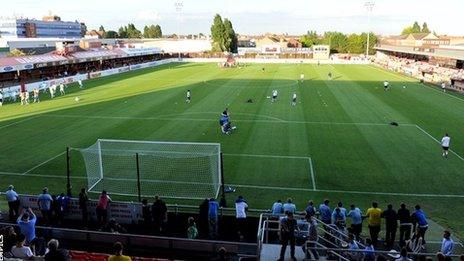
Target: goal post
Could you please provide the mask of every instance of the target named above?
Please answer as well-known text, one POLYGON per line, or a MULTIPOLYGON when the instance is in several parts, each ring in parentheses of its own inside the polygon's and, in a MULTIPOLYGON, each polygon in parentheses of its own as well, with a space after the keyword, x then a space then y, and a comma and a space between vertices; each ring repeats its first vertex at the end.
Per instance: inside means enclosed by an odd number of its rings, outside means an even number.
POLYGON ((89 192, 100 192, 105 189, 108 193, 119 195, 151 197, 157 195, 167 198, 196 199, 217 198, 222 185, 221 168, 221 149, 219 143, 171 142, 98 139, 95 144, 83 149, 78 149, 83 156, 87 178, 87 184, 89 192))

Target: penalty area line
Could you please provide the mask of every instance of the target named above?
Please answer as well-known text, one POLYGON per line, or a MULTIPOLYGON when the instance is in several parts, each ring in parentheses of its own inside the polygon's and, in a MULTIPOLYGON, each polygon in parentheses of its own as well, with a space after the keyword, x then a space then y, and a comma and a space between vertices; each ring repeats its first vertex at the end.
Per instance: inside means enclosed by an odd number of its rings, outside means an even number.
POLYGON ((404 193, 382 192, 357 191, 343 190, 332 190, 318 189, 314 190, 312 189, 285 187, 262 186, 254 185, 229 184, 228 184, 227 185, 235 187, 252 188, 256 189, 275 190, 299 191, 304 192, 334 193, 354 194, 369 195, 393 196, 407 196, 420 197, 443 198, 464 198, 464 195, 442 194, 438 194, 404 193))
MULTIPOLYGON (((418 125, 415 125, 417 129, 418 129, 429 137, 435 141, 439 144, 441 145, 441 142, 434 137, 418 125)), ((464 158, 454 151, 450 149, 449 151, 456 156, 461 160, 464 161, 464 158)))
POLYGON ((31 168, 23 173, 22 173, 23 175, 27 174, 31 171, 51 161, 61 156, 67 152, 65 151, 64 151, 60 153, 59 154, 54 156, 55 157, 50 158, 47 160, 31 168))

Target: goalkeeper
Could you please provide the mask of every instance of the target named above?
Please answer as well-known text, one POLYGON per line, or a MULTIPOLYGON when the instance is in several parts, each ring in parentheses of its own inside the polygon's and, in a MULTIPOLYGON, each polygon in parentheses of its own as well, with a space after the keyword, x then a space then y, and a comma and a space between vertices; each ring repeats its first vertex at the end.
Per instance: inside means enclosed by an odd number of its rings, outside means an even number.
POLYGON ((221 132, 224 134, 230 134, 231 130, 235 130, 237 128, 234 126, 232 126, 228 115, 222 114, 220 119, 219 121, 221 129, 221 132))

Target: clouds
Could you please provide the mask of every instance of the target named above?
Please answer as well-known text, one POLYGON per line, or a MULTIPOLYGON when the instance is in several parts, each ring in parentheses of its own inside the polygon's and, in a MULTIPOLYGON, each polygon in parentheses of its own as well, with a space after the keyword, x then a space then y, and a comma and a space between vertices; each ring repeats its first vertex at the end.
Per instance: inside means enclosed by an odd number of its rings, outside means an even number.
POLYGON ((159 21, 161 20, 161 16, 157 11, 153 10, 141 10, 136 13, 136 18, 137 20, 150 22, 155 21, 159 21))
MULTIPOLYGON (((178 15, 175 6, 178 1, 183 2, 182 18, 180 33, 185 34, 202 32, 209 33, 211 23, 215 12, 231 19, 237 32, 243 34, 257 34, 267 32, 273 32, 295 34, 304 33, 308 30, 316 30, 320 32, 331 30, 336 30, 346 32, 362 32, 368 30, 366 9, 363 4, 368 0, 294 0, 290 1, 274 0, 140 0, 129 2, 122 0, 82 0, 76 1, 62 0, 60 5, 56 5, 56 0, 18 0, 3 2, 0 11, 0 16, 10 16, 14 13, 23 13, 30 18, 40 18, 50 10, 60 16, 65 20, 79 20, 84 22, 91 28, 97 28, 101 23, 108 29, 114 29, 124 24, 133 23, 138 27, 150 24, 156 23, 161 25, 165 33, 177 32, 178 15)), ((464 0, 441 0, 440 2, 419 0, 369 0, 376 2, 372 14, 370 27, 374 32, 384 34, 392 34, 399 33, 404 26, 411 24, 415 21, 428 23, 431 29, 444 34, 464 34, 459 21, 464 5, 464 0)))

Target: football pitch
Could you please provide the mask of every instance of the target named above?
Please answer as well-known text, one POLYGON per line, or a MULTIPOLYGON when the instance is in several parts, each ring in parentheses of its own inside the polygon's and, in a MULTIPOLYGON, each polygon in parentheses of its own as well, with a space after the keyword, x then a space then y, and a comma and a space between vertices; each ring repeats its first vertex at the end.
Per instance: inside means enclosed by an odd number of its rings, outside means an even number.
MULTIPOLYGON (((85 148, 102 139, 220 143, 224 158, 224 179, 226 184, 236 188, 236 192, 226 195, 230 206, 239 194, 246 198, 251 208, 269 208, 276 199, 293 198, 300 210, 310 198, 318 204, 326 197, 334 204, 341 199, 347 207, 354 202, 364 210, 377 200, 382 208, 392 202, 397 209, 401 201, 411 206, 421 204, 431 219, 463 235, 462 216, 464 212, 464 135, 461 130, 464 125, 464 98, 422 84, 410 78, 365 65, 322 65, 284 64, 248 65, 243 68, 221 69, 214 63, 177 63, 86 81, 83 91, 73 84, 68 87, 68 94, 51 100, 43 93, 41 103, 24 106, 7 104, 0 108, 0 185, 14 184, 19 193, 38 194, 43 186, 48 186, 52 194, 64 192, 66 180, 66 147, 85 148), (231 121, 238 128, 229 135, 221 134, 219 126, 219 116, 225 107, 229 108, 231 121), (446 132, 451 136, 451 151, 448 160, 442 157, 439 141, 446 132), (272 103, 269 97, 274 89, 279 93, 278 100, 272 103), (184 97, 189 88, 192 93, 192 102, 187 104, 184 97), (298 97, 297 106, 291 106, 291 97, 295 91, 298 97), (384 80, 389 80, 391 89, 385 92, 382 84, 384 80), (301 73, 305 75, 304 83, 297 82, 301 73), (329 71, 334 75, 332 81, 327 78, 329 71)), ((79 188, 87 185, 85 170, 79 156, 72 154, 71 177, 74 195, 78 193, 79 188)), ((135 182, 118 183, 121 193, 113 198, 136 201, 136 197, 122 196, 134 190, 135 182)), ((167 200, 172 203, 198 205, 198 200, 167 200)), ((183 190, 187 198, 190 191, 183 190)))

